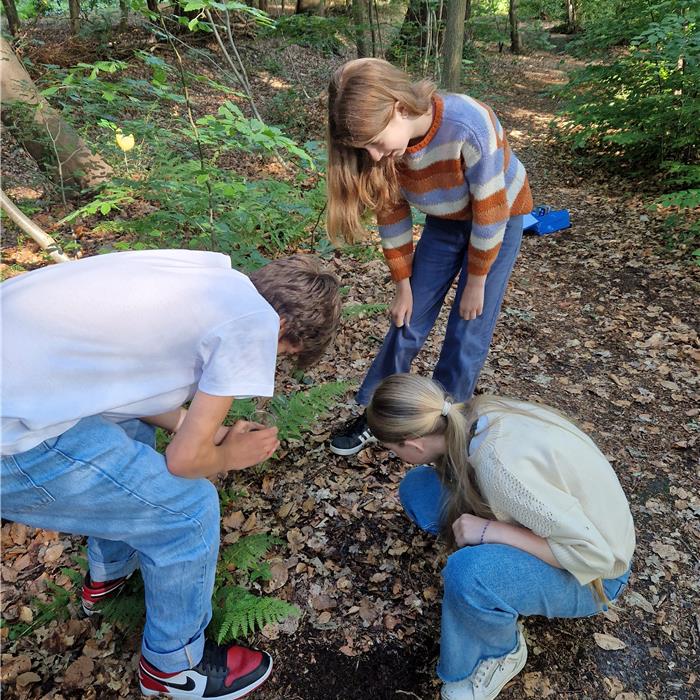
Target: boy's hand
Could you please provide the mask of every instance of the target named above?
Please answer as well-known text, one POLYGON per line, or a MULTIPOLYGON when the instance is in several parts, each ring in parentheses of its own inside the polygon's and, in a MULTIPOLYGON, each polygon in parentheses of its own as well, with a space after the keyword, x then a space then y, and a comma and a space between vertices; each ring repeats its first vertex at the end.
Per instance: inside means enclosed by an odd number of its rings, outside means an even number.
POLYGON ((271 457, 280 444, 277 438, 278 428, 274 427, 267 428, 261 424, 240 420, 231 427, 221 443, 231 450, 232 457, 228 465, 228 469, 240 470, 262 462, 271 457))
POLYGON ((485 525, 492 521, 470 514, 463 514, 453 523, 452 527, 457 546, 462 547, 480 544, 482 534, 485 525))
POLYGON ((413 300, 409 277, 396 283, 396 293, 390 311, 392 321, 396 327, 403 327, 403 325, 409 326, 412 314, 413 300))
POLYGON ((483 312, 484 296, 484 291, 486 276, 468 275, 466 284, 461 297, 459 309, 460 315, 464 320, 472 320, 477 318, 483 312))

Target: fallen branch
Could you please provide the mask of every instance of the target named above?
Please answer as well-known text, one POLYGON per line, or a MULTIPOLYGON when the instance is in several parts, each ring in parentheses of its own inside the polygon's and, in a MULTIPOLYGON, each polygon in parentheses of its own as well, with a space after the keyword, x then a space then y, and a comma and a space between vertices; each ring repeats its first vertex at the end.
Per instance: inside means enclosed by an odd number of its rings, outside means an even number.
POLYGON ((47 251, 54 262, 66 262, 70 260, 63 252, 57 242, 17 208, 15 204, 8 198, 4 191, 0 190, 0 207, 20 229, 34 240, 42 249, 47 251))

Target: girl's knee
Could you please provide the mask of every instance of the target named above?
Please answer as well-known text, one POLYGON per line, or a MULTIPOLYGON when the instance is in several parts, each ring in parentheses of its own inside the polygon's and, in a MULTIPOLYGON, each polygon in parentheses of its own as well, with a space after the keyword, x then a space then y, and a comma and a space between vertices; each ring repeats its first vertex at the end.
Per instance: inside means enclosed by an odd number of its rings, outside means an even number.
POLYGON ((399 498, 406 509, 420 496, 424 496, 427 492, 431 492, 436 489, 442 489, 439 478, 435 469, 427 465, 420 465, 407 472, 400 483, 399 488, 399 498))
POLYGON ((448 591, 459 594, 465 592, 472 594, 478 590, 490 590, 491 586, 490 582, 493 575, 503 575, 505 571, 499 569, 497 553, 492 545, 481 545, 461 548, 449 556, 442 573, 446 595, 448 591))

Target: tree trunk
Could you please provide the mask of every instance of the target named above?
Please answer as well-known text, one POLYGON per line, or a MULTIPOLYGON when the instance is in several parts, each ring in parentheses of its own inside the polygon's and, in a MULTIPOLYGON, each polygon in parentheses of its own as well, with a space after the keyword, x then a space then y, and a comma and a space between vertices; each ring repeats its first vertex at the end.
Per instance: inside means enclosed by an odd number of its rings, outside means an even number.
POLYGON ((259 10, 267 13, 268 11, 268 0, 258 0, 258 8, 259 10))
POLYGON ((428 19, 428 3, 424 0, 409 0, 400 31, 394 43, 395 46, 405 48, 410 46, 423 48, 426 40, 426 33, 425 29, 428 19))
POLYGON ((128 24, 129 4, 129 0, 119 0, 120 12, 120 18, 119 29, 123 31, 127 29, 128 24))
POLYGON ((323 0, 296 0, 296 5, 295 14, 317 14, 324 15, 324 6, 323 0))
POLYGON ((2 95, 2 121, 16 130, 19 139, 35 160, 51 171, 60 186, 77 185, 81 188, 92 187, 108 179, 113 173, 112 168, 100 157, 91 153, 79 135, 39 93, 32 80, 6 40, 0 37, 0 57, 3 67, 0 77, 0 91, 2 95))
POLYGON ((79 18, 80 12, 80 7, 79 0, 69 0, 70 29, 71 34, 76 36, 79 31, 80 27, 80 22, 79 18))
POLYGON ((443 87, 449 92, 457 92, 461 81, 462 69, 462 57, 464 42, 464 30, 467 5, 467 0, 448 0, 444 43, 443 50, 443 87))
POLYGON ((371 56, 368 46, 368 38, 367 34, 368 28, 368 13, 367 0, 352 0, 351 10, 355 31, 355 39, 357 51, 357 55, 359 58, 371 56))
POLYGON ((3 5, 8 22, 8 26, 10 33, 15 37, 20 28, 20 21, 16 7, 15 0, 3 0, 3 5))
POLYGON ((566 20, 566 34, 572 34, 579 31, 577 6, 576 5, 576 0, 565 0, 566 20))
POLYGON ((147 0, 147 6, 150 12, 151 12, 157 15, 160 14, 159 11, 159 7, 158 0, 147 0))
POLYGON ((511 52, 517 54, 521 53, 522 49, 518 26, 517 9, 517 0, 510 0, 509 11, 511 42, 511 52))

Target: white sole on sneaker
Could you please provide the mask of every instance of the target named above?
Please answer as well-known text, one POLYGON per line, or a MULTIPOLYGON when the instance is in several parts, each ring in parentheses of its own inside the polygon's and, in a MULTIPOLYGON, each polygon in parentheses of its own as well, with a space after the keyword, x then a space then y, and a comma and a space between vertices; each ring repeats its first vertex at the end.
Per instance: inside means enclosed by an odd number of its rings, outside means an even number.
MULTIPOLYGON (((241 690, 212 698, 212 700, 239 700, 252 692, 262 685, 268 678, 272 672, 273 664, 272 658, 270 656, 270 663, 264 675, 256 681, 254 685, 241 690)), ((139 682, 141 693, 147 697, 167 697, 173 700, 198 700, 204 697, 201 693, 197 692, 183 693, 166 693, 146 688, 139 682)))
POLYGON ((372 437, 363 442, 361 446, 350 448, 339 448, 335 447, 331 444, 329 448, 331 452, 337 455, 342 456, 350 456, 358 453, 369 446, 377 443, 376 438, 372 437))

